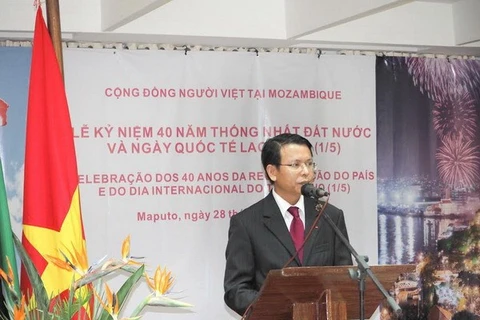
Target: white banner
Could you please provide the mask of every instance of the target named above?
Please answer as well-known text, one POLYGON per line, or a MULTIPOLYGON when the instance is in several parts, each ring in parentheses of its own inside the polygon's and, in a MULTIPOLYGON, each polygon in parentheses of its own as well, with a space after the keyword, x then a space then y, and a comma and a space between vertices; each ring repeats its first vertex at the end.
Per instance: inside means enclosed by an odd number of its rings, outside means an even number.
MULTIPOLYGON (((151 272, 158 265, 169 268, 175 277, 174 296, 195 305, 191 310, 165 309, 149 309, 142 319, 234 319, 239 318, 223 303, 223 279, 229 217, 265 196, 268 190, 260 159, 261 144, 269 137, 284 132, 296 132, 308 138, 314 146, 314 157, 319 167, 316 184, 331 192, 330 202, 344 210, 351 243, 360 254, 369 256, 372 264, 377 262, 375 88, 375 58, 362 56, 320 56, 302 54, 207 52, 86 50, 66 49, 64 53, 67 91, 75 133, 80 176, 82 205, 89 255, 92 262, 106 255, 119 257, 122 240, 131 234, 133 256, 145 256, 151 272)), ((141 286, 130 299, 129 310, 148 293, 148 288, 141 286)), ((114 279, 119 285, 124 279, 114 279)))

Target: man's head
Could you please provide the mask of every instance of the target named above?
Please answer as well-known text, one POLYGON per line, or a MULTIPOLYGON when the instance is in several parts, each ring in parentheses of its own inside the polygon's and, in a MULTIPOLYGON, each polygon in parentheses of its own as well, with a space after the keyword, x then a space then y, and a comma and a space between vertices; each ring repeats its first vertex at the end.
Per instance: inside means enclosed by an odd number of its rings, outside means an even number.
POLYGON ((314 169, 315 165, 313 160, 312 145, 308 140, 301 136, 296 134, 281 134, 267 140, 263 147, 261 157, 262 163, 267 177, 274 186, 276 192, 286 200, 296 202, 301 193, 301 185, 314 181, 314 169))

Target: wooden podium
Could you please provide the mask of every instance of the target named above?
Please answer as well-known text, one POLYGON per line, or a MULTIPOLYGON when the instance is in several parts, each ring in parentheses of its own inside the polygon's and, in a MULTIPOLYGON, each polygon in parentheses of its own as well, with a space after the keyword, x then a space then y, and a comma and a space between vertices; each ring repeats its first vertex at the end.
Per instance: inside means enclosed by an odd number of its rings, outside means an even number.
MULTIPOLYGON (((353 280, 349 274, 349 269, 357 269, 357 266, 335 266, 333 267, 304 267, 288 268, 270 271, 259 293, 259 297, 253 305, 247 317, 248 320, 261 320, 265 319, 278 320, 336 320, 359 319, 360 307, 358 285, 358 280, 353 280)), ((402 273, 410 273, 415 271, 415 265, 386 265, 382 266, 370 266, 370 269, 387 291, 392 287, 394 283, 402 273)), ((369 277, 366 281, 366 288, 364 297, 365 315, 369 319, 384 297, 369 277)))

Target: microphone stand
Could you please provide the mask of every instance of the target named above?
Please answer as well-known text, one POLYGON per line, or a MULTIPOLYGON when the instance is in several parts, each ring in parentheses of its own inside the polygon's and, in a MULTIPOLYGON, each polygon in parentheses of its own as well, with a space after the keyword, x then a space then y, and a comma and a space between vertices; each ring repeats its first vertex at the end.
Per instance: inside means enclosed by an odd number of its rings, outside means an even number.
MULTIPOLYGON (((349 269, 350 277, 354 280, 359 280, 360 315, 360 320, 365 320, 365 283, 367 276, 370 277, 373 282, 386 299, 388 303, 399 318, 402 314, 402 311, 400 307, 389 293, 385 289, 378 279, 367 264, 368 260, 368 256, 360 256, 352 246, 348 240, 325 211, 322 215, 335 232, 336 236, 338 236, 354 257, 357 263, 357 271, 353 268, 349 269)), ((316 209, 320 213, 322 205, 317 197, 317 202, 316 209)))

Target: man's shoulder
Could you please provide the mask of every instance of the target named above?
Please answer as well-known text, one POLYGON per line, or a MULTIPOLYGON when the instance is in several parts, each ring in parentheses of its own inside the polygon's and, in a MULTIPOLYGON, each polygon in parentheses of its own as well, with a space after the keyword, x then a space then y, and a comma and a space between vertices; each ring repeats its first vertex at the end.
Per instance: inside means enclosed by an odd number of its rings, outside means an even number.
POLYGON ((326 204, 326 210, 336 211, 337 212, 341 212, 342 210, 334 205, 329 203, 325 203, 324 202, 324 206, 326 204))
POLYGON ((265 209, 265 205, 270 201, 271 201, 270 196, 273 200, 273 196, 270 194, 265 197, 254 203, 248 207, 242 210, 238 213, 235 215, 240 219, 249 219, 252 217, 257 217, 261 216, 265 209))

